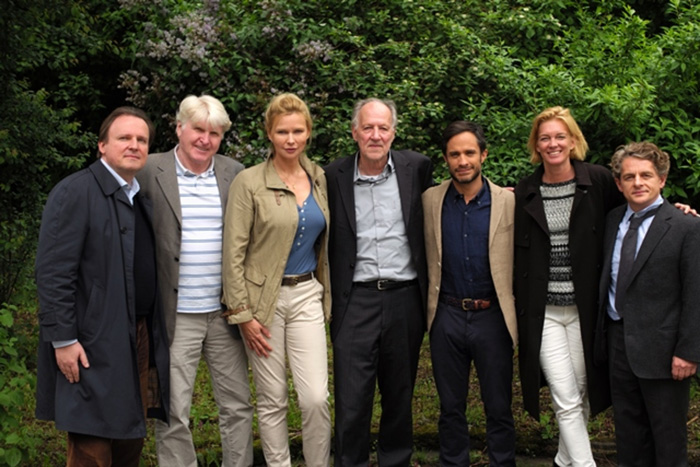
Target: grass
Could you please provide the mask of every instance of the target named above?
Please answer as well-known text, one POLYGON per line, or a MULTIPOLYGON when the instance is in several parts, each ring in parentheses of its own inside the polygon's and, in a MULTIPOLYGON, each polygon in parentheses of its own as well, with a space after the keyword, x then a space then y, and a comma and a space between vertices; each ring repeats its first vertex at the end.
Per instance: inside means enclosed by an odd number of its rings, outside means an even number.
MULTIPOLYGON (((427 336, 422 347, 413 404, 414 424, 414 466, 429 466, 438 465, 437 423, 439 414, 439 402, 432 374, 427 336)), ((525 467, 550 466, 557 447, 558 429, 548 402, 549 396, 545 387, 542 396, 542 416, 539 424, 523 411, 516 365, 513 408, 516 427, 518 465, 525 467)), ((192 409, 192 430, 200 465, 212 466, 220 464, 221 446, 218 428, 218 413, 211 389, 207 367, 202 361, 199 366, 192 409)), ((65 433, 54 430, 53 424, 34 420, 34 393, 27 395, 23 423, 40 442, 37 454, 32 462, 23 465, 51 466, 65 464, 65 433)), ((488 457, 485 447, 485 421, 476 374, 472 371, 467 413, 472 441, 472 466, 488 466, 488 457)), ((598 466, 615 466, 614 431, 610 409, 589 422, 590 435, 598 466)), ((700 465, 700 389, 696 380, 691 387, 691 405, 688 425, 690 455, 690 465, 700 465)), ((14 331, 22 335, 30 371, 35 371, 36 327, 35 310, 25 310, 16 315, 14 331)), ((291 449, 295 465, 303 465, 300 415, 290 378, 290 406, 288 418, 291 449)), ((157 466, 152 420, 142 457, 141 466, 157 466)), ((381 410, 377 393, 372 421, 373 440, 375 444, 381 410)), ((255 419, 255 465, 264 465, 255 419)), ((331 411, 333 417, 332 366, 329 359, 331 411)), ((254 398, 254 385, 250 380, 254 398)), ((376 457, 371 462, 376 466, 376 457)))

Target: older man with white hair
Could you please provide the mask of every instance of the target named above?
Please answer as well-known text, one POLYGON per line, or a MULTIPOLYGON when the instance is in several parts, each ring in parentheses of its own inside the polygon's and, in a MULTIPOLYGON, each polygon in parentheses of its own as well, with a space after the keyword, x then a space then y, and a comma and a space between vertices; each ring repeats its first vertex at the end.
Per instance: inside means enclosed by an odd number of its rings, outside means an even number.
POLYGON ((221 316, 221 284, 222 238, 225 208, 230 184, 244 166, 230 158, 217 154, 224 133, 231 127, 231 122, 221 102, 213 96, 187 96, 181 103, 177 115, 178 145, 168 152, 150 155, 146 166, 138 177, 145 194, 154 204, 154 227, 156 239, 157 269, 170 348, 171 410, 170 425, 161 422, 156 425, 158 464, 196 467, 197 461, 189 424, 190 409, 198 364, 202 355, 207 363, 218 408, 224 467, 252 466, 252 417, 246 355, 237 327, 229 326, 221 316))

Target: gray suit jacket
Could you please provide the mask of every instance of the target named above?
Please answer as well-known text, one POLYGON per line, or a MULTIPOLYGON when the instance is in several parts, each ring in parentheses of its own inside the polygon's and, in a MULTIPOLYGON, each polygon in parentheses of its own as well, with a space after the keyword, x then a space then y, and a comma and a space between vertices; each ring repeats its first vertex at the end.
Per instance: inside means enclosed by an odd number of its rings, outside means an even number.
MULTIPOLYGON (((156 238, 156 255, 159 281, 164 314, 169 343, 173 340, 175 327, 179 277, 179 258, 181 246, 181 237, 182 217, 178 183, 175 168, 174 149, 167 152, 149 155, 146 166, 137 175, 143 194, 153 203, 153 226, 156 238)), ((217 154, 214 157, 214 168, 222 204, 222 212, 226 213, 226 206, 229 188, 234 178, 243 168, 242 164, 228 157, 217 154)))
MULTIPOLYGON (((649 379, 671 378, 671 364, 673 355, 689 361, 700 362, 700 275, 698 268, 700 261, 700 219, 683 213, 665 201, 655 216, 640 248, 631 273, 631 280, 626 296, 627 302, 621 311, 624 321, 625 344, 630 365, 637 377, 649 379)), ((626 204, 610 212, 607 218, 604 247, 604 262, 600 286, 599 301, 601 308, 598 325, 599 331, 603 330, 608 300, 607 293, 610 281, 612 253, 619 224, 625 212, 626 204)), ((596 346, 604 345, 604 332, 598 332, 596 346)))
MULTIPOLYGON (((513 288, 514 224, 514 211, 515 201, 513 193, 498 186, 487 180, 492 197, 489 231, 489 261, 492 278, 506 325, 515 347, 517 343, 517 326, 513 288)), ((429 189, 422 195, 425 220, 424 225, 429 284, 427 306, 427 325, 429 331, 435 316, 440 292, 443 250, 442 245, 442 209, 445 196, 453 180, 449 179, 437 186, 429 189)))

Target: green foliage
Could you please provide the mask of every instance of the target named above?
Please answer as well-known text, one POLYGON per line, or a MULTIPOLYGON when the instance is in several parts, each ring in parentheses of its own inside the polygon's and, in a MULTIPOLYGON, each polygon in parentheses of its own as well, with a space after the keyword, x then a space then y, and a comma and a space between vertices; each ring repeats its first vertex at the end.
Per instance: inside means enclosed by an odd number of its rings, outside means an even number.
MULTIPOLYGON (((438 148, 443 127, 455 119, 470 119, 484 125, 490 148, 484 171, 495 183, 512 186, 532 170, 526 148, 531 119, 546 106, 561 105, 571 108, 590 145, 589 161, 605 165, 616 147, 633 140, 651 140, 670 153, 673 166, 663 194, 674 200, 700 204, 700 4, 690 0, 491 0, 380 0, 376 2, 271 0, 7 0, 0 16, 0 170, 0 300, 15 303, 26 293, 43 201, 50 188, 61 178, 85 165, 94 151, 96 130, 107 112, 126 100, 145 109, 157 124, 158 136, 151 149, 167 150, 175 143, 174 116, 179 101, 189 94, 210 93, 223 101, 234 122, 222 145, 222 151, 249 166, 265 158, 268 144, 262 125, 264 108, 272 95, 284 91, 296 92, 310 105, 315 123, 310 156, 321 164, 355 152, 356 146, 349 133, 353 101, 370 96, 389 97, 398 103, 400 121, 394 147, 418 150, 434 159, 438 181, 448 176, 438 148)), ((215 417, 209 396, 195 402, 193 416, 205 442, 215 446, 215 417)), ((552 419, 527 431, 541 430, 546 437, 554 436, 552 419)), ((199 453, 203 463, 215 457, 217 446, 199 453)), ((421 407, 430 407, 430 387, 421 407)), ((422 423, 434 419, 432 406, 422 423)))
POLYGON ((11 305, 3 304, 0 308, 0 465, 16 466, 36 456, 39 442, 32 432, 24 425, 20 423, 27 400, 27 396, 33 393, 35 385, 35 377, 27 369, 24 355, 18 352, 18 338, 13 331, 14 320, 13 315, 17 313, 17 307, 11 305))
MULTIPOLYGON (((309 103, 316 120, 312 157, 323 163, 356 151, 348 130, 353 101, 366 96, 390 97, 399 104, 400 123, 395 146, 412 148, 430 155, 437 164, 436 179, 445 178, 438 148, 441 129, 453 119, 472 119, 484 125, 491 145, 486 171, 497 183, 512 185, 532 170, 525 147, 531 118, 548 105, 570 106, 591 146, 590 160, 605 164, 616 147, 631 140, 650 139, 671 153, 674 163, 666 194, 700 201, 698 134, 698 95, 700 7, 680 0, 670 1, 653 26, 622 0, 604 2, 563 0, 557 2, 504 0, 477 2, 387 0, 360 8, 356 2, 303 2, 296 0, 271 0, 242 2, 161 0, 154 2, 132 0, 124 4, 136 25, 126 41, 138 53, 130 69, 120 75, 130 100, 168 118, 171 128, 160 127, 173 145, 173 111, 185 94, 207 92, 221 98, 233 113, 234 125, 223 145, 223 151, 250 165, 265 157, 267 144, 262 127, 262 112, 271 95, 281 91, 295 91, 309 103)), ((651 10, 648 4, 640 1, 647 18, 651 10)))
POLYGON ((82 9, 68 1, 53 2, 46 0, 14 0, 3 6, 3 14, 0 18, 0 31, 4 44, 0 66, 0 149, 0 165, 3 175, 0 185, 0 268, 0 302, 9 301, 19 281, 28 275, 35 247, 42 206, 49 189, 63 176, 81 166, 94 139, 81 132, 75 113, 79 105, 93 105, 89 98, 90 89, 88 76, 75 70, 81 53, 90 53, 94 45, 85 31, 90 29, 89 18, 82 9))

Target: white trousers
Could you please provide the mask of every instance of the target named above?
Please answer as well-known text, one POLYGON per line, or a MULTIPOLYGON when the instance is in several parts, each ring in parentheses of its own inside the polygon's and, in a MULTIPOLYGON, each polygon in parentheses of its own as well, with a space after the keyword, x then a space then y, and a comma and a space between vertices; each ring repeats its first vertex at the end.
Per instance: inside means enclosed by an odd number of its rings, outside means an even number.
POLYGON ((251 365, 256 388, 258 420, 262 447, 267 467, 287 467, 291 465, 287 419, 288 403, 287 376, 285 355, 289 363, 302 417, 302 434, 305 463, 307 467, 328 467, 330 458, 331 425, 329 408, 327 343, 322 302, 323 286, 315 279, 292 286, 281 286, 280 293, 273 321, 268 329, 272 335, 268 341, 273 349, 267 358, 258 356, 246 347, 251 365))
POLYGON ((250 389, 248 377, 248 367, 243 340, 234 338, 232 334, 233 330, 221 316, 220 310, 209 313, 177 313, 174 338, 170 350, 170 426, 160 420, 156 421, 156 438, 158 463, 162 466, 174 466, 197 467, 197 461, 189 424, 194 385, 200 358, 204 357, 209 370, 214 395, 219 412, 219 426, 222 443, 223 467, 247 467, 253 465, 252 423, 253 409, 250 400, 250 389))
POLYGON ((545 311, 540 356, 540 364, 550 389, 553 408, 558 422, 560 434, 558 452, 555 458, 557 465, 564 467, 595 466, 588 435, 587 426, 590 410, 588 401, 585 362, 578 310, 576 306, 553 306, 547 305, 545 311))

